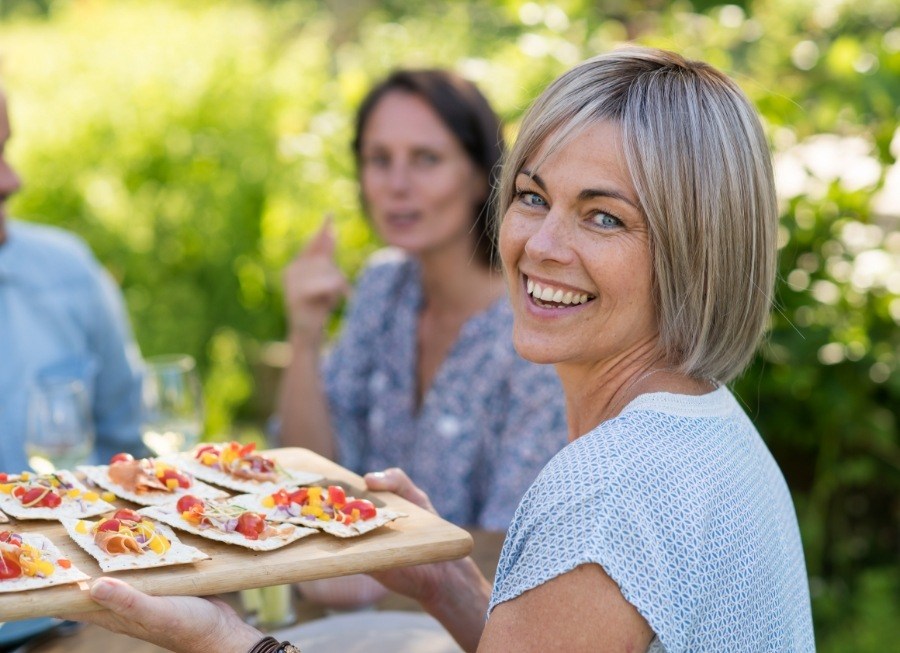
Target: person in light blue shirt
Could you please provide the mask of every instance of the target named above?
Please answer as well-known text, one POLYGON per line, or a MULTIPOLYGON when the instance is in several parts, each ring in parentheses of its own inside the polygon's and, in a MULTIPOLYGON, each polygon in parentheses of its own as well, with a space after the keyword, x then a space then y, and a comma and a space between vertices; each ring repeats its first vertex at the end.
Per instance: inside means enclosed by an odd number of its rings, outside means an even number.
POLYGON ((4 149, 11 134, 5 98, 0 92, 0 471, 17 472, 29 468, 23 444, 26 434, 29 387, 40 379, 79 379, 89 392, 96 435, 95 460, 104 463, 117 451, 141 451, 139 427, 141 380, 141 358, 133 339, 120 292, 109 275, 79 238, 58 228, 12 220, 6 216, 5 201, 19 189, 19 179, 5 158, 4 149))
MULTIPOLYGON (((117 451, 142 452, 139 427, 141 380, 141 364, 118 288, 81 239, 61 229, 11 220, 6 214, 5 202, 20 188, 20 180, 6 159, 5 149, 11 134, 5 95, 0 90, 0 471, 13 474, 29 468, 25 445, 29 388, 39 380, 79 380, 87 391, 96 433, 93 462, 106 462, 117 451)), ((56 619, 34 619, 0 624, 0 646, 13 646, 55 625, 56 619)))

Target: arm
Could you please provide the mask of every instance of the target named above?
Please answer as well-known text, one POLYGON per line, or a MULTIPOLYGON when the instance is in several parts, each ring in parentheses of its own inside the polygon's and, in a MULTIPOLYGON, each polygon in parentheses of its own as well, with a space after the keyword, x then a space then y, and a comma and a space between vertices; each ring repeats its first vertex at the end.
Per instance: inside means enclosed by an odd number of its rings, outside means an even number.
POLYGON ((586 652, 596 653, 629 651, 638 652, 646 651, 654 635, 646 621, 631 604, 627 602, 616 584, 598 564, 587 564, 552 579, 494 608, 487 623, 478 649, 479 653, 489 653, 515 650, 523 653, 562 650, 574 653, 586 652))
POLYGON ((306 447, 330 458, 334 458, 334 445, 326 398, 319 376, 319 353, 321 348, 326 320, 339 301, 347 293, 347 284, 335 261, 335 234, 329 218, 309 243, 286 269, 284 277, 286 311, 288 315, 292 359, 282 382, 279 405, 282 444, 306 447))

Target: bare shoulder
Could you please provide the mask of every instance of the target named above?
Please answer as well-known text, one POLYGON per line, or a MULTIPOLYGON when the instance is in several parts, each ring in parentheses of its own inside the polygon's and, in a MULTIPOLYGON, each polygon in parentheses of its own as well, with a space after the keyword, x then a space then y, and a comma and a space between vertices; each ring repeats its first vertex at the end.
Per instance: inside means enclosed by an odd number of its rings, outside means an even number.
POLYGON ((645 620, 631 604, 627 602, 616 584, 598 564, 586 564, 576 568, 497 606, 488 620, 478 649, 479 653, 490 653, 513 650, 525 653, 530 651, 605 652, 646 652, 654 634, 645 620))

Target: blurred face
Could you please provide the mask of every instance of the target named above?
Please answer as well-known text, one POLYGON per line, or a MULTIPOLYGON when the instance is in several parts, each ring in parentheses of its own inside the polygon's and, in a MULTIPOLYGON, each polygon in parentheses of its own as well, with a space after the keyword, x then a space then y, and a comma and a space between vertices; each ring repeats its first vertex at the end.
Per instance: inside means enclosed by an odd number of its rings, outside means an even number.
POLYGON ((657 338, 657 324, 653 305, 651 261, 647 227, 622 154, 618 124, 600 121, 580 132, 533 170, 542 152, 527 161, 516 177, 516 195, 503 220, 500 233, 500 253, 507 276, 514 313, 514 344, 524 358, 542 363, 590 364, 615 360, 657 338))
POLYGON ((472 162, 459 142, 425 101, 415 95, 398 91, 388 93, 376 105, 365 125, 361 140, 361 183, 366 206, 377 231, 387 244, 405 249, 415 255, 425 255, 452 245, 467 244, 473 251, 477 235, 472 233, 476 208, 487 195, 487 185, 484 176, 472 162))
POLYGON ((6 146, 11 134, 5 95, 0 91, 0 244, 6 240, 6 200, 20 188, 20 182, 18 176, 6 160, 6 146))

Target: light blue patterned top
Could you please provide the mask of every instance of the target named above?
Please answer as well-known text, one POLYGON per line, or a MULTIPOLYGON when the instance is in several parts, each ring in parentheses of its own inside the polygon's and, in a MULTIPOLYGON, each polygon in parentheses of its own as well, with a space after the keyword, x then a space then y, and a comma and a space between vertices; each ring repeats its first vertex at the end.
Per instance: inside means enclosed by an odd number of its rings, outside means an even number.
POLYGON ((597 563, 618 583, 624 597, 645 617, 657 637, 650 649, 669 652, 814 652, 809 592, 799 532, 790 494, 780 471, 752 423, 726 387, 700 397, 660 393, 638 396, 621 414, 571 443, 548 464, 522 500, 504 545, 489 610, 582 564, 597 563))
POLYGON ((140 355, 133 341, 120 293, 107 273, 98 263, 84 243, 72 234, 53 227, 9 220, 7 224, 7 239, 0 247, 0 471, 17 472, 28 468, 23 442, 25 436, 28 388, 38 377, 72 378, 83 381, 91 394, 96 434, 95 459, 106 463, 110 456, 119 451, 141 452, 139 425, 141 375, 140 355))
POLYGON ((428 494, 440 515, 455 523, 505 531, 524 492, 548 460, 567 442, 563 393, 553 368, 528 363, 516 354, 511 343, 512 314, 505 297, 468 320, 434 378, 418 411, 415 406, 418 321, 423 302, 418 263, 394 251, 378 253, 362 274, 345 317, 340 339, 324 364, 325 384, 342 464, 360 473, 398 465, 428 494))

